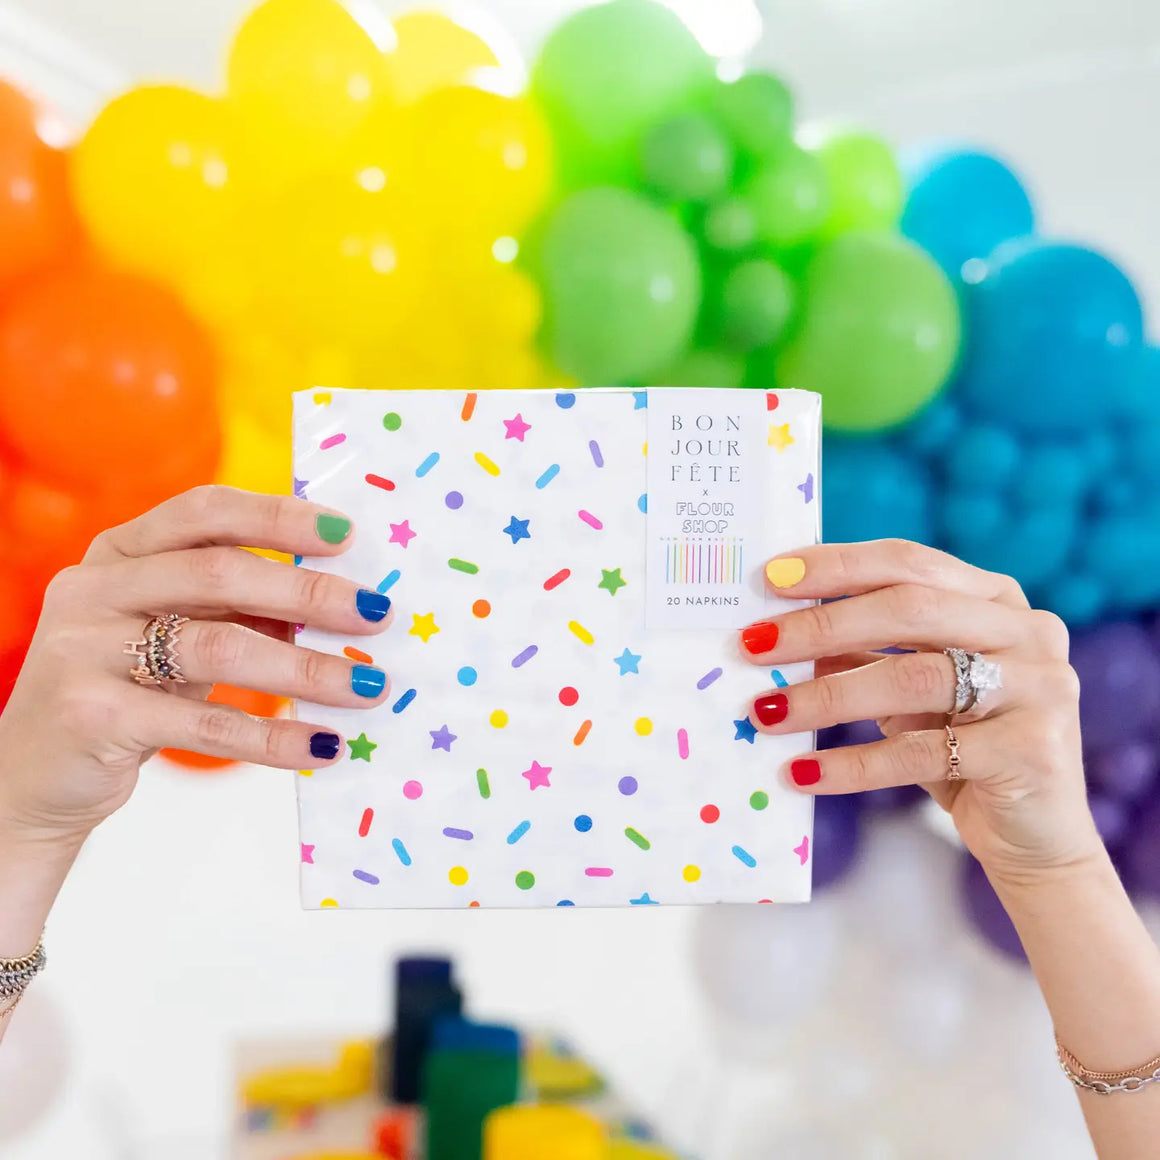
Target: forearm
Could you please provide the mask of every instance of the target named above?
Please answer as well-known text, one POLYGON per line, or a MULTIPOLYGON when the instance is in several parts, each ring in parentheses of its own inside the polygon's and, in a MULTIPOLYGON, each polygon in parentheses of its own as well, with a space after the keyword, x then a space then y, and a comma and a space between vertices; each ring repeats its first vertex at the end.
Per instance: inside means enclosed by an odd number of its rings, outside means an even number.
MULTIPOLYGON (((1120 1071, 1160 1056, 1160 953, 1131 904, 1107 856, 1102 853, 1079 867, 1047 873, 1033 881, 1014 883, 993 879, 993 883, 1015 924, 1048 1005, 1060 1041, 1091 1071, 1120 1071)), ((1134 1160, 1150 1154, 1160 1136, 1160 1086, 1159 1082, 1136 1094, 1101 1095, 1079 1090, 1081 1104, 1101 1160, 1134 1160)))

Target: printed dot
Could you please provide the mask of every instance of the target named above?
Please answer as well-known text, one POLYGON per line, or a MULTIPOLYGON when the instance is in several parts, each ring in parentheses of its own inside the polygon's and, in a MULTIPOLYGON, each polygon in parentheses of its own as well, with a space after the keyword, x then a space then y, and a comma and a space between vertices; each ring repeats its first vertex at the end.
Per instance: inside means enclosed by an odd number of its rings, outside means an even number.
POLYGON ((648 508, 647 493, 639 495, 637 502, 638 509, 643 513, 647 513, 648 508))
POLYGON ((653 730, 653 724, 650 718, 642 717, 635 720, 634 727, 636 733, 641 736, 648 736, 653 730))
POLYGON ((621 778, 618 784, 619 791, 622 795, 631 796, 637 792, 638 788, 638 783, 636 778, 630 775, 621 778))
POLYGON ((394 412, 388 412, 383 418, 383 425, 386 430, 391 431, 396 431, 400 429, 402 422, 400 415, 394 412))
POLYGON ((463 886, 468 882, 469 878, 468 870, 461 866, 452 867, 448 874, 448 878, 450 883, 455 886, 463 886))
POLYGON ((320 901, 320 908, 338 908, 338 905, 337 901, 331 898, 327 898, 320 901))
POLYGON ((574 819, 574 826, 577 831, 583 833, 587 833, 592 829, 593 821, 590 816, 582 814, 578 816, 574 819))
POLYGON ((488 617, 491 611, 491 605, 486 599, 479 599, 474 602, 472 606, 472 611, 474 616, 481 619, 488 617))
POLYGON ((524 870, 516 874, 515 883, 518 888, 525 891, 531 889, 535 884, 535 877, 532 872, 524 870))
POLYGON ((701 877, 701 870, 698 866, 690 864, 685 867, 682 873, 684 881, 690 883, 696 883, 701 877))
POLYGON ((579 694, 577 690, 573 687, 568 686, 561 689, 558 695, 560 703, 566 706, 573 706, 578 702, 579 694))
POLYGON ((569 409, 574 406, 576 399, 575 394, 561 392, 556 395, 556 403, 562 409, 569 409))
POLYGON ((462 507, 464 500, 462 494, 457 491, 449 491, 445 497, 445 503, 447 507, 452 510, 457 510, 462 507))
POLYGON ((703 807, 700 812, 700 817, 703 822, 707 824, 714 824, 720 819, 720 810, 716 805, 708 804, 703 807))
POLYGON ((423 795, 423 788, 420 782, 414 780, 410 780, 405 783, 403 787, 403 794, 409 800, 417 800, 423 795))
POLYGON ((496 728, 503 728, 508 724, 509 718, 507 712, 501 709, 497 709, 492 712, 489 717, 489 723, 496 728))
POLYGON ((472 686, 476 683, 478 676, 476 669, 470 666, 464 666, 458 670, 457 677, 459 683, 463 686, 468 687, 472 686))
POLYGON ((769 795, 764 791, 756 791, 750 796, 749 803, 751 808, 757 811, 765 810, 769 804, 769 795))

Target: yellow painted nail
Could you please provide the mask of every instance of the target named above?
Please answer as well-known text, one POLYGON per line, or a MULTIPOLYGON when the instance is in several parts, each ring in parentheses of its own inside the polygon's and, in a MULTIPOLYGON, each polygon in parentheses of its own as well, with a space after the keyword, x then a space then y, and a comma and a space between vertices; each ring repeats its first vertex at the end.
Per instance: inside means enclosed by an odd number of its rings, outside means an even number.
POLYGON ((776 588, 786 588, 796 585, 804 578, 806 570, 804 559, 795 557, 772 559, 766 566, 765 572, 768 580, 776 588))

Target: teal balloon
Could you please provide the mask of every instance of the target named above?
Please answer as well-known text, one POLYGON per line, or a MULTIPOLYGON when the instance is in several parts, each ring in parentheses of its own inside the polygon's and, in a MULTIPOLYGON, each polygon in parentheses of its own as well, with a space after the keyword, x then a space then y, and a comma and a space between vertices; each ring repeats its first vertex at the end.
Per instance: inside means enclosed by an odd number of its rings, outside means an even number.
POLYGON ((794 106, 792 95, 786 86, 772 73, 750 72, 730 83, 718 83, 711 91, 709 104, 712 114, 730 136, 738 149, 757 159, 769 159, 790 141, 793 132, 794 106))
POLYGON ((571 195, 558 206, 545 225, 540 257, 547 349, 558 367, 589 385, 642 381, 677 359, 689 344, 701 303, 701 275, 695 243, 676 221, 644 197, 619 188, 598 187, 571 195))
POLYGON ((746 373, 746 362, 738 355, 727 351, 705 348, 690 351, 677 362, 655 376, 655 385, 720 389, 735 389, 743 386, 746 373))
POLYGON ((614 0, 584 8, 557 26, 544 45, 532 73, 532 94, 552 126, 561 181, 569 189, 602 182, 634 185, 639 177, 639 152, 645 132, 659 121, 693 106, 715 81, 713 63, 681 20, 670 9, 654 0, 614 0))
POLYGON ((734 158, 732 146, 723 132, 706 116, 696 113, 687 113, 661 122, 646 136, 642 149, 642 171, 645 183, 663 197, 675 201, 708 202, 728 191, 732 179, 734 158))
POLYGON ((776 344, 783 336, 793 314, 795 295, 793 282, 780 266, 768 259, 751 259, 737 265, 726 277, 721 293, 721 330, 725 341, 736 350, 747 352, 763 346, 776 344))

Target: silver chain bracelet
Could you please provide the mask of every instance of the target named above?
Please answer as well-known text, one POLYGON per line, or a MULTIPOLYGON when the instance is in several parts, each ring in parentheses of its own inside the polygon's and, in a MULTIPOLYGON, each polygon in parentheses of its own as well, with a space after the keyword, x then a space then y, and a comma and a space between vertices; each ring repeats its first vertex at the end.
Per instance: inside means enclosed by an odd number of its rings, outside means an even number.
POLYGON ((10 1000, 15 1000, 0 1015, 2 1017, 10 1013, 19 1002, 28 986, 32 981, 45 967, 47 960, 42 935, 32 952, 22 957, 15 959, 0 959, 0 1003, 6 1003, 10 1000))
POLYGON ((1141 1090, 1150 1084, 1160 1082, 1160 1056, 1138 1067, 1122 1072, 1093 1072, 1084 1067, 1075 1056, 1057 1041, 1057 1049, 1060 1066, 1066 1076, 1076 1087, 1102 1095, 1108 1095, 1120 1092, 1131 1094, 1141 1090))

